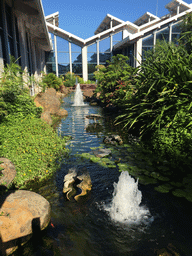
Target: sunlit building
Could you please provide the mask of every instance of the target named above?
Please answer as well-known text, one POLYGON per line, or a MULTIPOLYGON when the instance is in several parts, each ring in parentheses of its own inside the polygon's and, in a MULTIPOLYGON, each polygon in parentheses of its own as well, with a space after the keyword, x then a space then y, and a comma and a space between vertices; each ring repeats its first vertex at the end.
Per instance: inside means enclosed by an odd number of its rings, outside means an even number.
POLYGON ((45 17, 42 5, 41 0, 25 1, 27 0, 0 0, 0 72, 4 65, 10 61, 10 54, 15 56, 22 68, 30 74, 40 75, 42 71, 55 73, 57 76, 64 75, 68 72, 72 72, 84 78, 85 81, 93 78, 93 74, 97 65, 106 65, 106 60, 110 60, 113 55, 120 53, 129 57, 129 64, 134 67, 137 67, 145 57, 145 52, 155 46, 157 40, 165 40, 168 42, 176 42, 180 33, 180 29, 179 25, 185 15, 192 11, 192 5, 188 4, 181 0, 173 0, 165 6, 170 13, 160 18, 148 12, 145 13, 134 22, 124 21, 109 14, 108 13, 96 30, 93 36, 87 39, 83 39, 73 34, 66 31, 59 27, 59 13, 57 12, 45 17))

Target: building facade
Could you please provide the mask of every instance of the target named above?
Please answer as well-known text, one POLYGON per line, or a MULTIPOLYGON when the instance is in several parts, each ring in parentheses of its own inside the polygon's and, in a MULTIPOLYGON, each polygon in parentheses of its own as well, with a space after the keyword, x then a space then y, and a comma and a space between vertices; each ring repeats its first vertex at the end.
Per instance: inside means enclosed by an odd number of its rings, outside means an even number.
POLYGON ((28 1, 18 0, 0 0, 0 73, 6 64, 10 62, 10 55, 14 56, 20 66, 25 70, 28 75, 33 75, 38 78, 41 74, 42 71, 46 71, 45 53, 52 49, 49 32, 46 24, 45 17, 42 5, 41 0, 28 1))
POLYGON ((93 74, 96 65, 106 65, 106 60, 110 60, 113 55, 120 53, 129 57, 129 64, 134 67, 137 67, 145 57, 145 52, 155 46, 157 40, 165 40, 169 42, 176 42, 180 33, 180 27, 179 25, 185 15, 192 11, 192 5, 188 4, 181 0, 173 0, 165 6, 169 12, 168 14, 160 18, 148 12, 143 15, 134 22, 123 21, 109 14, 108 13, 95 32, 95 35, 85 40, 78 37, 60 28, 59 27, 59 12, 55 13, 46 17, 47 25, 48 29, 51 34, 52 44, 52 51, 47 56, 47 72, 53 72, 57 75, 63 75, 67 72, 72 72, 83 77, 85 81, 93 78, 93 74))
POLYGON ((165 6, 170 13, 160 18, 148 12, 143 15, 134 22, 124 21, 109 14, 108 13, 96 30, 93 36, 85 40, 64 30, 59 27, 59 13, 57 12, 45 17, 41 0, 25 1, 27 0, 0 0, 0 72, 2 71, 5 64, 10 62, 10 54, 16 58, 18 63, 29 75, 40 76, 42 71, 55 73, 57 76, 64 75, 68 72, 72 72, 82 77, 86 81, 93 78, 93 74, 97 65, 106 65, 106 60, 110 60, 113 55, 120 53, 129 57, 129 64, 136 68, 145 58, 145 52, 155 46, 157 40, 165 40, 169 42, 176 42, 180 33, 180 29, 179 25, 185 15, 192 11, 192 4, 188 4, 181 0, 173 0, 165 6))

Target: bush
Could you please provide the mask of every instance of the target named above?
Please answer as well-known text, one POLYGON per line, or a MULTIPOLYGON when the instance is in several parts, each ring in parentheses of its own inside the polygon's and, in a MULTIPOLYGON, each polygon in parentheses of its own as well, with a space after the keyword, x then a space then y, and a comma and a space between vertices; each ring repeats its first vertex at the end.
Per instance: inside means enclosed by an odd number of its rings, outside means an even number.
POLYGON ((73 87, 75 85, 76 81, 76 75, 75 77, 74 73, 69 72, 65 74, 64 86, 65 85, 67 87, 73 87))
POLYGON ((45 74, 42 79, 42 83, 41 85, 43 89, 43 93, 44 92, 46 88, 54 88, 55 90, 59 90, 62 84, 63 84, 62 79, 57 77, 55 74, 51 73, 47 74, 45 74))
POLYGON ((23 117, 31 113, 38 117, 39 117, 42 111, 42 108, 37 108, 29 94, 29 90, 26 88, 24 88, 23 73, 23 72, 20 66, 16 64, 15 58, 11 58, 11 63, 4 68, 4 71, 0 80, 0 121, 2 121, 3 117, 10 114, 14 114, 16 115, 20 113, 23 117))
POLYGON ((132 77, 134 73, 134 69, 127 64, 128 58, 128 57, 118 54, 117 56, 113 56, 111 61, 112 62, 108 61, 108 66, 104 67, 106 66, 101 65, 97 66, 98 70, 99 71, 95 71, 94 76, 95 74, 95 78, 98 82, 98 85, 95 91, 100 93, 100 98, 103 103, 107 106, 111 105, 121 107, 125 106, 124 105, 126 97, 127 98, 129 98, 131 92, 132 95, 134 89, 134 85, 132 83, 132 77))

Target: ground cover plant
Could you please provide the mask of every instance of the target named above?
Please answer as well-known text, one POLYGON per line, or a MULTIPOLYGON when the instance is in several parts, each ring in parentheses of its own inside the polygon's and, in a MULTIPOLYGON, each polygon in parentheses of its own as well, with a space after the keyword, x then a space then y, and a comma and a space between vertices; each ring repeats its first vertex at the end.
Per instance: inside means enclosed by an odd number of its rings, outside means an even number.
POLYGON ((5 157, 12 161, 16 168, 17 173, 15 178, 14 183, 17 188, 22 188, 26 187, 28 182, 35 180, 40 181, 51 176, 58 167, 59 165, 59 160, 67 155, 68 151, 65 147, 65 138, 58 137, 54 129, 40 119, 42 108, 37 108, 34 103, 33 98, 29 96, 29 90, 24 87, 23 72, 12 57, 11 63, 5 67, 5 68, 0 81, 0 156, 5 157))
POLYGON ((17 174, 14 180, 15 186, 21 188, 25 186, 29 180, 33 180, 36 178, 40 181, 51 176, 59 166, 59 159, 66 157, 68 152, 65 148, 65 139, 57 136, 56 132, 47 124, 41 121, 41 119, 37 118, 33 115, 28 115, 22 118, 21 116, 16 118, 14 115, 9 115, 0 125, 0 155, 9 159, 15 164, 17 174))

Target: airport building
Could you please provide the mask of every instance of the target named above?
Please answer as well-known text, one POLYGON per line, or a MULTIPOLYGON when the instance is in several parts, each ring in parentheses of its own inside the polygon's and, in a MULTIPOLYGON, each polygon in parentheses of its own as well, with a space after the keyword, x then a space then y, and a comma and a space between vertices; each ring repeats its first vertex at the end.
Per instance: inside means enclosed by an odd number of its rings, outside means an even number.
POLYGON ((170 13, 160 18, 148 12, 145 13, 134 22, 124 21, 109 14, 108 13, 96 30, 93 36, 87 39, 83 39, 68 32, 59 27, 59 13, 57 12, 45 17, 41 0, 34 0, 30 1, 24 0, 0 0, 0 71, 6 63, 9 63, 10 54, 14 56, 22 67, 27 72, 36 76, 40 76, 42 71, 55 73, 57 76, 64 75, 68 72, 72 72, 84 78, 85 81, 93 78, 93 74, 97 65, 106 65, 106 60, 110 60, 113 55, 120 53, 129 57, 129 64, 136 68, 143 60, 145 51, 152 49, 158 40, 165 40, 168 42, 176 42, 180 33, 180 29, 179 25, 185 15, 192 11, 192 4, 188 4, 181 0, 173 0, 165 6, 170 13))

